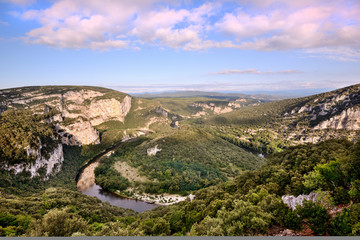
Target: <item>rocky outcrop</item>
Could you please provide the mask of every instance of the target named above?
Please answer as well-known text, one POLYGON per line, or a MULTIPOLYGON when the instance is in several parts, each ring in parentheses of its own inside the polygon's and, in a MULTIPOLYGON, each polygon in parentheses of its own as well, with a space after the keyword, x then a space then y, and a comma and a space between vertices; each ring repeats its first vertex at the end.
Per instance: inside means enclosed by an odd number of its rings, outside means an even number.
POLYGON ((121 121, 123 122, 126 116, 129 112, 131 108, 131 97, 129 96, 124 97, 123 102, 119 102, 118 100, 112 98, 110 99, 103 99, 95 101, 90 104, 89 108, 87 108, 86 115, 90 120, 91 124, 95 126, 109 120, 114 120, 121 121))
POLYGON ((177 120, 176 120, 172 121, 173 122, 169 125, 173 128, 178 128, 179 126, 179 121, 177 120))
MULTIPOLYGON (((234 109, 232 108, 241 108, 240 103, 235 101, 236 102, 229 102, 227 106, 219 105, 221 106, 216 106, 216 104, 214 103, 208 103, 196 102, 189 105, 192 107, 199 108, 199 107, 203 109, 204 110, 208 109, 214 113, 215 114, 221 114, 233 111, 234 109)), ((202 113, 204 113, 204 111, 199 111, 195 116, 196 116, 207 115, 202 113)))
POLYGON ((45 176, 45 180, 47 180, 51 174, 54 174, 60 171, 62 164, 64 160, 63 152, 63 148, 62 144, 58 144, 52 151, 47 159, 46 157, 41 155, 41 148, 42 148, 41 144, 39 150, 36 150, 28 148, 27 151, 28 155, 35 155, 36 159, 33 163, 29 164, 21 163, 23 164, 17 164, 5 167, 5 169, 10 171, 13 170, 15 174, 18 174, 24 170, 31 173, 31 178, 36 177, 34 176, 39 176, 39 173, 38 173, 41 168, 45 168, 46 170, 45 176))
POLYGON ((66 133, 71 135, 71 136, 59 133, 63 136, 62 140, 65 144, 70 145, 81 145, 96 144, 100 143, 100 140, 99 133, 92 125, 89 121, 85 121, 81 118, 78 118, 76 122, 68 126, 63 126, 59 127, 64 130, 65 132, 66 133))
POLYGON ((100 92, 89 90, 81 90, 79 91, 69 91, 63 94, 63 98, 67 100, 68 101, 74 102, 76 104, 81 104, 86 100, 88 99, 91 100, 96 97, 103 96, 104 94, 100 92))
POLYGON ((230 112, 234 110, 230 107, 223 107, 225 108, 219 107, 214 107, 213 111, 214 111, 215 114, 220 114, 230 112))
POLYGON ((316 126, 315 125, 314 129, 327 129, 331 128, 334 129, 359 130, 360 128, 360 109, 348 108, 350 109, 343 110, 340 115, 335 116, 330 118, 330 119, 323 121, 316 126))
POLYGON ((157 155, 155 154, 163 149, 158 148, 158 145, 155 146, 155 147, 147 149, 147 154, 148 156, 152 156, 157 155))
POLYGON ((294 210, 298 205, 302 206, 304 200, 306 200, 316 202, 318 198, 318 194, 314 192, 312 192, 308 195, 300 195, 296 197, 292 195, 286 195, 282 196, 282 199, 284 203, 288 205, 290 209, 294 210))
POLYGON ((360 129, 360 84, 321 94, 300 99, 296 104, 296 105, 284 113, 281 120, 283 124, 281 128, 285 138, 295 144, 310 143, 316 144, 316 143, 330 139, 341 139, 345 138, 351 141, 357 141, 360 137, 358 133, 360 129))
POLYGON ((6 101, 2 101, 4 102, 0 102, 0 115, 5 111, 7 110, 7 106, 6 101))
POLYGON ((44 89, 35 89, 25 93, 21 88, 18 93, 9 95, 10 92, 4 91, 0 91, 0 96, 6 97, 6 102, 0 102, 0 112, 8 107, 15 108, 20 104, 23 108, 30 109, 37 114, 43 114, 55 109, 59 113, 44 120, 48 123, 54 124, 64 144, 71 145, 94 144, 99 143, 99 134, 93 127, 110 120, 124 121, 131 108, 131 104, 132 98, 127 95, 120 101, 119 97, 110 92, 109 97, 103 96, 108 93, 103 90, 99 91, 87 89, 76 89, 72 88, 66 91, 66 87, 60 91, 56 88, 49 87, 44 89), (69 124, 72 121, 76 121, 75 123, 69 124))
POLYGON ((228 106, 231 107, 236 108, 234 109, 240 108, 243 106, 241 105, 247 102, 247 100, 243 98, 241 99, 237 99, 234 101, 232 101, 228 103, 228 106))
POLYGON ((167 118, 169 114, 168 111, 167 111, 160 106, 159 106, 155 108, 155 112, 167 118))

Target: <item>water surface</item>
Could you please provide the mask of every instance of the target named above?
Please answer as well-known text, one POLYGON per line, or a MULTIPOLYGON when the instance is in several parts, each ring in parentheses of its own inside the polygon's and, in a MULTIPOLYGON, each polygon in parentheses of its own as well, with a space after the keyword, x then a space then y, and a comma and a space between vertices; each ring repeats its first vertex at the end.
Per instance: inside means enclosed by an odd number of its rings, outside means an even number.
POLYGON ((131 209, 138 212, 142 212, 148 210, 154 209, 154 208, 158 207, 158 205, 149 203, 142 201, 132 199, 124 198, 121 197, 111 192, 105 190, 95 183, 87 189, 83 190, 82 193, 91 196, 97 197, 99 199, 104 202, 108 202, 112 205, 120 207, 125 208, 131 209))

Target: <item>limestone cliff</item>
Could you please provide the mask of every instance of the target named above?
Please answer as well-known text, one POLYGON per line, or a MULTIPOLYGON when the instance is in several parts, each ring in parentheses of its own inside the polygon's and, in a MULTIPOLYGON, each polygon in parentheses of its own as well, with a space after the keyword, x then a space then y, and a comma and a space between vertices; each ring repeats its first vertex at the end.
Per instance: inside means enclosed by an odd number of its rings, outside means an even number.
POLYGON ((206 101, 202 102, 195 102, 188 105, 192 108, 194 108, 198 109, 197 113, 192 115, 193 117, 197 117, 210 114, 221 114, 231 112, 239 109, 246 106, 254 106, 258 105, 261 101, 260 100, 256 100, 240 98, 233 101, 223 100, 206 101))
POLYGON ((349 108, 342 111, 340 114, 323 121, 314 127, 314 129, 330 129, 328 128, 337 129, 356 130, 360 130, 360 109, 349 108))
POLYGON ((359 138, 358 130, 360 130, 360 85, 355 85, 349 87, 326 93, 316 95, 301 99, 303 103, 295 107, 290 111, 285 113, 283 117, 289 121, 288 126, 288 132, 287 139, 300 143, 315 143, 332 138, 347 138, 350 140, 355 140, 359 138))
POLYGON ((81 118, 78 118, 76 122, 70 125, 66 126, 61 126, 60 128, 64 130, 64 132, 70 135, 65 135, 61 133, 58 134, 62 135, 62 139, 63 143, 67 144, 68 145, 79 145, 86 144, 84 145, 92 144, 96 144, 100 143, 100 139, 98 131, 92 126, 91 122, 87 121, 85 121, 81 118))
POLYGON ((36 160, 32 163, 28 164, 24 163, 6 166, 3 168, 10 171, 13 170, 14 174, 18 174, 24 170, 31 173, 31 178, 39 175, 39 170, 45 167, 45 179, 48 179, 51 174, 54 174, 60 171, 62 164, 64 160, 63 152, 63 148, 62 144, 59 144, 50 152, 48 157, 42 155, 41 153, 42 145, 40 145, 40 149, 36 150, 28 148, 27 151, 28 155, 32 155, 36 157, 36 160))
POLYGON ((63 143, 68 145, 97 144, 100 142, 99 132, 93 127, 110 120, 124 121, 131 108, 132 98, 125 94, 115 91, 107 89, 86 87, 27 87, 23 88, 8 90, 0 90, 0 115, 2 110, 7 108, 18 109, 30 109, 37 114, 43 114, 52 111, 56 111, 56 114, 51 115, 46 121, 55 125, 63 143))
POLYGON ((131 108, 131 97, 129 96, 125 96, 122 102, 119 101, 114 99, 104 99, 92 102, 91 101, 90 107, 86 109, 86 114, 88 118, 89 118, 92 125, 98 125, 106 121, 111 120, 116 120, 121 121, 123 122, 126 116, 129 112, 131 108))

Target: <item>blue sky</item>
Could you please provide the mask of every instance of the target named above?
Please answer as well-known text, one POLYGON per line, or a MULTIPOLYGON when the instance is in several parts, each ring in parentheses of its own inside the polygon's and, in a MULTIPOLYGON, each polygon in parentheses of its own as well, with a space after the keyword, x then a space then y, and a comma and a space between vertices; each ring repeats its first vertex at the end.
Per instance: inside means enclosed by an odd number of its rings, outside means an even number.
POLYGON ((290 92, 296 90, 306 93, 324 91, 359 83, 360 67, 360 2, 355 0, 299 0, 295 1, 275 0, 261 0, 167 1, 145 0, 52 0, 47 1, 25 0, 0 0, 0 88, 7 88, 38 85, 89 85, 107 87, 130 93, 171 91, 176 90, 191 90, 237 92, 290 92))

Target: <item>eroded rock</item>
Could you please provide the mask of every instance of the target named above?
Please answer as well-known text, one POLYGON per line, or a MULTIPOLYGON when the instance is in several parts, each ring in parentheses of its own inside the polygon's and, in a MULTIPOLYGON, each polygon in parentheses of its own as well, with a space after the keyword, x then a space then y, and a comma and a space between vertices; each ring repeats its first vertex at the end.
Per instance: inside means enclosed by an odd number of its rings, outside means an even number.
POLYGON ((305 195, 300 195, 296 197, 292 195, 286 195, 282 196, 282 199, 285 204, 287 204, 293 211, 298 205, 302 206, 304 200, 306 200, 316 202, 318 197, 318 194, 314 192, 309 193, 311 194, 305 195))
POLYGON ((158 148, 158 145, 155 146, 155 147, 147 149, 147 154, 148 156, 152 156, 156 155, 156 153, 161 151, 163 149, 158 148))
POLYGON ((349 108, 350 109, 343 110, 340 115, 335 116, 327 120, 323 121, 313 128, 316 129, 326 129, 330 128, 335 129, 358 130, 360 129, 360 124, 359 126, 360 120, 360 111, 359 109, 349 108))
POLYGON ((24 170, 31 173, 31 178, 32 178, 39 175, 38 171, 42 168, 45 168, 46 170, 45 176, 45 180, 48 179, 51 174, 54 174, 60 171, 62 164, 64 160, 63 152, 63 148, 62 144, 58 144, 52 151, 49 155, 48 159, 40 154, 42 146, 40 144, 39 150, 35 150, 33 149, 27 148, 27 154, 30 155, 35 155, 36 159, 33 163, 29 164, 23 163, 5 167, 4 169, 9 170, 9 171, 13 170, 15 174, 18 174, 24 170))
POLYGON ((85 121, 81 118, 78 118, 76 122, 67 126, 61 126, 61 130, 62 129, 67 133, 73 136, 70 137, 72 138, 67 138, 70 140, 65 140, 65 143, 69 145, 79 145, 86 144, 84 145, 92 144, 96 144, 100 143, 100 140, 99 133, 92 125, 89 121, 85 121))

